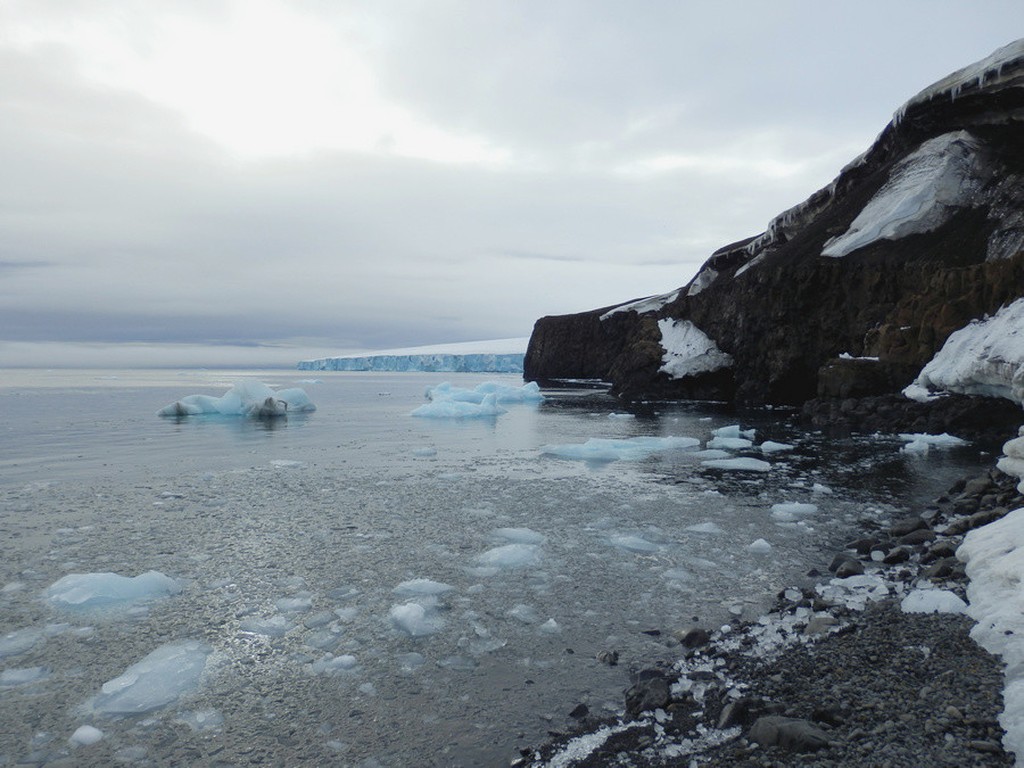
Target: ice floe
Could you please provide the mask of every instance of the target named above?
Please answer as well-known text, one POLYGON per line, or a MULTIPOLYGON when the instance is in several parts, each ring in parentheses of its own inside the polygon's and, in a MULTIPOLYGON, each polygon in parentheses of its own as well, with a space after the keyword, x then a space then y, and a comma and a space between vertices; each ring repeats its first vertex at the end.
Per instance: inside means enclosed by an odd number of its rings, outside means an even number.
POLYGON ((479 403, 456 400, 441 399, 432 401, 421 406, 412 411, 411 416, 424 418, 453 419, 492 418, 507 412, 497 401, 497 394, 492 393, 485 396, 479 403))
POLYGON ((542 454, 565 459, 588 461, 588 462, 637 461, 642 460, 656 453, 693 450, 700 446, 700 441, 695 438, 682 436, 667 437, 642 436, 630 438, 591 438, 581 444, 549 444, 541 446, 540 450, 542 454))
POLYGON ((183 588, 179 582, 157 571, 149 571, 134 577, 128 577, 109 572, 66 575, 47 588, 44 595, 48 603, 58 608, 72 610, 92 610, 144 603, 180 593, 183 588))
POLYGON ((157 648, 140 661, 130 666, 119 676, 103 684, 100 692, 90 701, 90 708, 95 712, 107 714, 140 714, 162 708, 176 701, 183 695, 197 689, 212 649, 200 641, 189 640, 169 643, 157 648))
POLYGON ((709 468, 730 471, 761 472, 768 472, 771 468, 771 464, 759 459, 748 457, 737 457, 738 458, 704 460, 700 463, 709 468))
POLYGON ((905 445, 900 449, 902 453, 922 455, 928 453, 931 448, 949 448, 967 445, 967 441, 945 433, 937 435, 918 433, 901 433, 899 436, 901 440, 905 441, 905 445))
POLYGON ((455 386, 447 382, 428 388, 426 392, 427 398, 432 401, 447 400, 480 404, 487 396, 492 394, 496 396, 496 401, 503 404, 518 403, 536 403, 541 402, 545 399, 537 382, 530 382, 520 386, 514 386, 498 382, 491 381, 482 383, 471 389, 455 386))

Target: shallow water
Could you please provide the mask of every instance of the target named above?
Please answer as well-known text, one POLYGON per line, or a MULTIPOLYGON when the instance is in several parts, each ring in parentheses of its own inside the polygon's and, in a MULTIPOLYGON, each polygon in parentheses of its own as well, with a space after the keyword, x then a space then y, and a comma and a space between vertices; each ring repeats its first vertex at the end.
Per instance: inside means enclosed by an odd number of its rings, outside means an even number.
MULTIPOLYGON (((30 646, 0 659, 4 671, 44 668, 36 679, 0 688, 0 765, 30 758, 41 764, 73 755, 75 764, 497 765, 570 721, 566 714, 581 702, 597 712, 618 710, 630 667, 675 657, 668 633, 697 621, 709 627, 760 612, 779 589, 813 567, 825 570, 829 550, 850 537, 860 521, 899 516, 981 464, 973 448, 904 457, 897 442, 873 437, 834 441, 798 430, 787 411, 734 414, 708 406, 656 405, 631 412, 598 392, 557 391, 541 406, 513 405, 499 418, 458 423, 409 417, 427 386, 446 380, 468 387, 490 377, 437 374, 320 374, 303 385, 320 410, 275 424, 234 418, 157 419, 156 409, 189 393, 222 394, 242 374, 227 372, 32 372, 5 372, 0 392, 0 532, 6 545, 0 571, 0 635, 22 631, 30 646), (768 456, 768 473, 724 472, 705 468, 691 451, 596 465, 541 456, 540 445, 582 442, 591 437, 690 436, 706 441, 714 428, 735 423, 759 429, 758 438, 792 443, 796 450, 768 456), (212 648, 200 686, 174 703, 144 715, 112 717, 88 709, 102 685, 164 643, 195 639, 212 648), (116 614, 60 612, 42 601, 45 588, 66 574, 109 571, 131 575, 158 569, 183 583, 181 594, 116 614), (819 511, 796 524, 773 521, 772 504, 811 501, 819 511), (400 583, 425 578, 452 588, 435 596, 394 592, 400 583), (83 723, 105 731, 100 743, 72 748, 66 739, 83 723), (612 668, 594 660, 600 650, 619 650, 621 665, 612 668), (767 554, 746 550, 759 537, 772 544, 767 554), (814 493, 814 482, 834 493, 814 493)), ((277 371, 257 375, 272 386, 294 386, 305 374, 277 371)))

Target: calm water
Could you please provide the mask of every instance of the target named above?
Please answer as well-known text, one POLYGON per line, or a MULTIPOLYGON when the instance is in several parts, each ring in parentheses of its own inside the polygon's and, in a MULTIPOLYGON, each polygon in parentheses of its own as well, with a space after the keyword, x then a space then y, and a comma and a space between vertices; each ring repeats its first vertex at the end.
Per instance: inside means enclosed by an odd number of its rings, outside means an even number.
POLYGON ((902 515, 982 462, 974 448, 906 458, 895 441, 869 437, 834 441, 800 431, 788 412, 731 413, 688 405, 659 405, 632 412, 598 392, 555 392, 541 405, 512 405, 496 420, 452 422, 411 418, 427 386, 447 380, 465 387, 504 377, 427 374, 307 373, 0 371, 0 536, 0 634, 21 633, 0 660, 10 684, 0 687, 0 764, 67 760, 86 765, 498 765, 568 723, 567 713, 581 702, 597 712, 617 710, 630 668, 675 656, 666 638, 673 629, 755 616, 779 589, 827 560, 862 520, 902 515), (608 437, 689 435, 706 441, 714 427, 737 423, 796 448, 770 457, 770 473, 711 471, 689 452, 595 466, 540 455, 539 446, 608 437), (198 639, 213 649, 199 686, 165 707, 140 716, 115 718, 90 711, 88 701, 107 682, 165 642, 198 639), (68 573, 110 572, 131 575, 158 569, 183 584, 182 594, 116 615, 60 613, 42 601, 45 588, 68 573), (304 386, 319 410, 275 424, 228 418, 159 419, 155 410, 189 393, 222 394, 243 375, 277 386, 304 386), (800 525, 772 521, 772 503, 810 501, 820 509, 800 525), (437 596, 395 593, 398 584, 425 578, 451 587, 437 596), (100 743, 72 749, 66 739, 83 723, 105 732, 100 743), (422 636, 411 636, 400 619, 413 601, 425 611, 422 636), (620 651, 621 665, 608 668, 593 657, 603 649, 620 651), (766 555, 745 549, 758 537, 773 545, 766 555))

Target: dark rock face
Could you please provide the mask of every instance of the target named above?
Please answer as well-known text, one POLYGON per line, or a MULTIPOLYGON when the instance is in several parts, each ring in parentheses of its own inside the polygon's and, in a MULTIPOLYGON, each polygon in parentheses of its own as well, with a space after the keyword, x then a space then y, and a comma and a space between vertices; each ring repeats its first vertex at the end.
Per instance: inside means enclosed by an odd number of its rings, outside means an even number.
POLYGON ((853 398, 893 393, 910 383, 953 331, 1024 295, 1024 152, 1024 47, 1019 42, 982 81, 978 67, 953 90, 945 80, 911 100, 862 157, 849 164, 832 184, 771 222, 765 234, 724 247, 711 256, 691 283, 658 301, 573 315, 540 318, 535 326, 525 360, 526 379, 597 378, 612 382, 613 392, 625 398, 727 399, 747 403, 801 404, 813 398, 853 398), (732 366, 673 378, 661 370, 666 350, 659 321, 691 322, 733 360, 732 366), (929 202, 928 222, 874 236, 856 235, 879 221, 879 200, 921 172, 929 179, 921 186, 948 189, 929 202))

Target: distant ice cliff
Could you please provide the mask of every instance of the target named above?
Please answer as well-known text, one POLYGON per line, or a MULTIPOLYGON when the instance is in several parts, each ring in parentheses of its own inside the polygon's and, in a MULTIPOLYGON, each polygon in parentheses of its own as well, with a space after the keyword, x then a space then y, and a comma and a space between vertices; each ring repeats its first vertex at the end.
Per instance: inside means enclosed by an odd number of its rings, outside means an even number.
POLYGON ((528 338, 505 339, 389 350, 356 355, 349 355, 301 361, 297 364, 300 370, 333 371, 387 371, 406 372, 415 371, 438 372, 522 373, 528 338))

